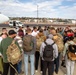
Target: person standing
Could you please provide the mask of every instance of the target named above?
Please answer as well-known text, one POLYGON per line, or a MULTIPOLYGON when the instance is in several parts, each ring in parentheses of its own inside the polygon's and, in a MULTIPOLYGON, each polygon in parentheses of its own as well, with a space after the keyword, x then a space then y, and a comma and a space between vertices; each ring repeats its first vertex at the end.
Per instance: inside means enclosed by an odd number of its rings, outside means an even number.
MULTIPOLYGON (((16 36, 16 32, 14 30, 10 30, 8 33, 8 37, 2 40, 0 46, 0 52, 2 53, 3 57, 3 75, 7 75, 10 67, 10 75, 15 75, 15 71, 10 65, 10 64, 7 59, 7 54, 6 54, 8 47, 12 42, 16 36)), ((13 65, 14 67, 15 69, 17 66, 17 64, 13 65)), ((16 42, 15 42, 18 47, 19 47, 18 43, 16 42)))
POLYGON ((70 35, 67 35, 68 37, 66 42, 65 45, 63 53, 63 59, 65 59, 66 69, 67 73, 66 71, 66 75, 73 75, 74 69, 75 60, 73 60, 69 59, 68 54, 69 49, 69 45, 76 45, 76 43, 73 41, 74 37, 70 35))
POLYGON ((31 31, 32 32, 30 28, 28 29, 27 30, 27 36, 26 34, 23 38, 23 43, 24 57, 24 64, 25 70, 25 74, 28 75, 28 57, 30 57, 31 71, 31 75, 34 75, 34 70, 35 72, 34 65, 35 61, 34 57, 35 57, 36 43, 36 38, 31 35, 31 31))
POLYGON ((37 43, 37 45, 35 55, 35 71, 38 72, 39 59, 39 57, 40 59, 40 70, 42 74, 43 65, 42 62, 42 58, 41 60, 40 55, 40 47, 43 41, 44 42, 46 39, 46 37, 43 32, 43 29, 40 29, 39 32, 36 37, 37 43))
POLYGON ((37 31, 37 27, 33 27, 33 30, 31 34, 32 36, 36 37, 36 35, 37 35, 39 31, 37 31))
MULTIPOLYGON (((4 73, 3 72, 3 64, 2 59, 3 57, 1 53, 0 54, 0 74, 4 73)), ((6 33, 2 33, 0 37, 0 44, 1 42, 1 41, 7 37, 7 34, 6 33)))
POLYGON ((2 28, 2 33, 7 33, 7 29, 6 28, 2 28))
MULTIPOLYGON (((22 56, 23 54, 23 47, 22 49, 23 39, 22 41, 23 36, 18 34, 17 35, 15 38, 15 41, 17 41, 19 45, 19 47, 21 48, 22 56)), ((22 67, 22 59, 17 65, 17 70, 19 74, 23 74, 22 67)))
POLYGON ((53 28, 50 28, 50 35, 49 33, 48 38, 53 39, 53 41, 57 44, 58 50, 58 56, 55 60, 54 62, 55 66, 55 72, 57 75, 59 71, 60 59, 60 55, 61 53, 64 49, 63 38, 61 34, 57 33, 55 28, 51 27, 53 28))
POLYGON ((53 40, 48 38, 47 40, 46 38, 46 41, 42 43, 41 47, 40 48, 40 55, 43 61, 43 71, 42 75, 46 75, 46 71, 48 67, 48 75, 53 75, 54 71, 54 61, 56 57, 57 59, 58 55, 58 48, 56 44, 55 44, 53 40), (48 47, 46 51, 46 46, 49 45, 51 47, 52 45, 52 48, 51 48, 48 47), (51 52, 50 53, 50 51, 51 51, 51 52), (51 55, 51 53, 52 53, 52 54, 51 55), (46 57, 45 58, 45 56, 46 56, 46 57))
POLYGON ((21 26, 20 25, 17 33, 20 37, 21 36, 22 39, 24 36, 24 32, 21 26))

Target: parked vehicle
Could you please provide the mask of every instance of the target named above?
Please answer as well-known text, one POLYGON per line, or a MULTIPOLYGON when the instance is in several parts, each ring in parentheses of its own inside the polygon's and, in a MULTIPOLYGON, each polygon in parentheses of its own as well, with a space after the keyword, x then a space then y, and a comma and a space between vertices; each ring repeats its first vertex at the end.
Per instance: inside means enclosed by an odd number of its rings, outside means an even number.
POLYGON ((19 21, 9 21, 9 26, 12 27, 20 27, 18 26, 24 27, 24 24, 19 21))

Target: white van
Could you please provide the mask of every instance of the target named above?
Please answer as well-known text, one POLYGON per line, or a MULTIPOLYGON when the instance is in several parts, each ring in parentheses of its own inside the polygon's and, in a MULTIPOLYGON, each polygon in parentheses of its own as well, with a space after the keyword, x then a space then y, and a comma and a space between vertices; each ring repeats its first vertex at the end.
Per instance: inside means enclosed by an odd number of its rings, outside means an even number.
POLYGON ((20 27, 18 26, 24 27, 24 23, 23 25, 20 21, 9 21, 9 26, 12 27, 20 27))

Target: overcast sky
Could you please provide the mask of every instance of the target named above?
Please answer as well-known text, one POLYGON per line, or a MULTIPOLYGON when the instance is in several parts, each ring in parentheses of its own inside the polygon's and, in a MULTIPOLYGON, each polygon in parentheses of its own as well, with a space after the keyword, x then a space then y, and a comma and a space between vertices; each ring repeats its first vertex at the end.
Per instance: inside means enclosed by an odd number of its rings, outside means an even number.
POLYGON ((59 18, 72 19, 76 19, 76 0, 0 0, 0 12, 3 14, 7 15, 9 17, 37 17, 37 5, 38 7, 38 17, 54 18, 59 18))

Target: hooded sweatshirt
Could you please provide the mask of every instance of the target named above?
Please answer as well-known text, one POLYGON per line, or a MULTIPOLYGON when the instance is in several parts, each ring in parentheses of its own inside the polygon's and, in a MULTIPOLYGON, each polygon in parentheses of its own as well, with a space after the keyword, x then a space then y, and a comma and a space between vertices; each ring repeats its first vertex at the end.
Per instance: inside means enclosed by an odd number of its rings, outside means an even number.
MULTIPOLYGON (((53 53, 53 60, 52 61, 54 61, 54 59, 58 57, 58 48, 56 44, 53 44, 53 43, 55 42, 53 40, 48 38, 48 40, 47 38, 45 42, 50 45, 52 44, 54 45, 53 46, 53 50, 54 48, 53 53)), ((40 55, 42 58, 42 60, 44 60, 43 57, 43 53, 45 46, 46 46, 44 42, 43 42, 40 48, 40 55)))

